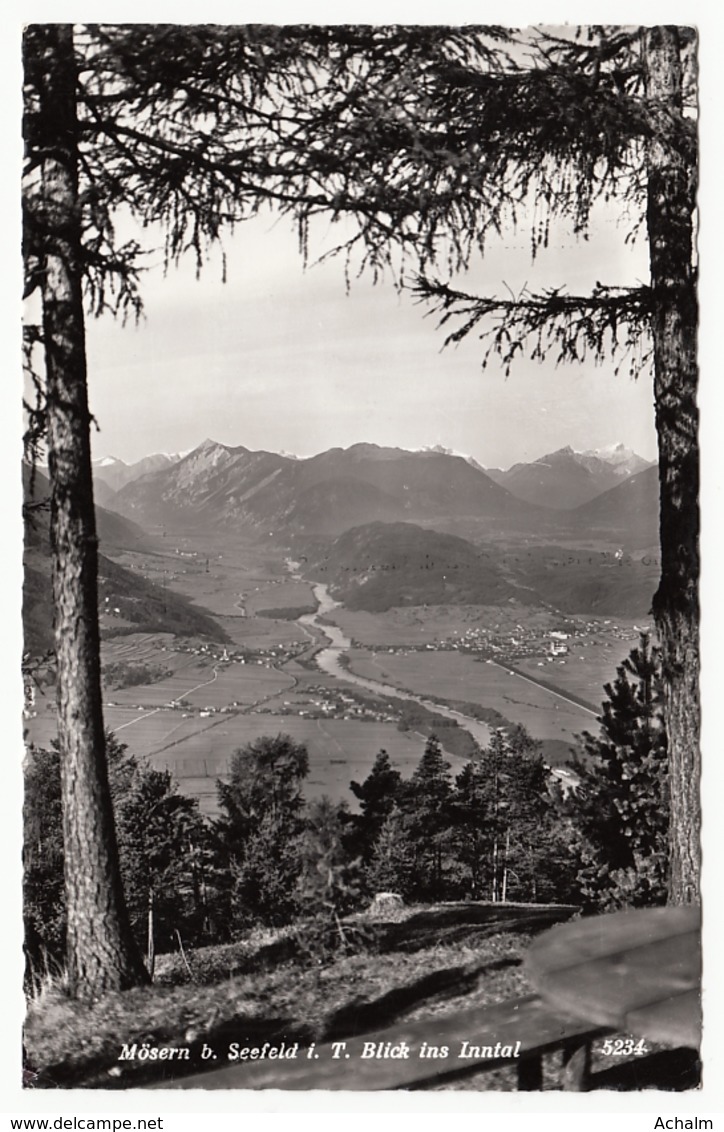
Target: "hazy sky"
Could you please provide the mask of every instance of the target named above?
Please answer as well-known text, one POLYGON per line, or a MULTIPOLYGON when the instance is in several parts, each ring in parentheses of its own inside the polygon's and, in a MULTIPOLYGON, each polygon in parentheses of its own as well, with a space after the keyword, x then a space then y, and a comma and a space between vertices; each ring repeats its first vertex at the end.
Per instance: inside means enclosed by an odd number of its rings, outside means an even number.
MULTIPOLYGON (((389 283, 374 286, 363 277, 346 293, 341 260, 304 270, 289 222, 265 216, 243 225, 228 243, 228 283, 222 284, 219 260, 212 261, 198 282, 190 263, 164 277, 160 267, 148 272, 143 285, 147 319, 139 326, 122 327, 107 318, 88 324, 91 405, 102 430, 94 436, 94 456, 113 455, 130 462, 152 452, 185 450, 210 437, 223 443, 305 455, 362 441, 411 448, 440 444, 473 456, 486 466, 503 466, 537 457, 567 444, 580 449, 622 441, 649 459, 656 455, 650 376, 613 375, 613 366, 535 364, 522 360, 506 380, 497 361, 481 370, 482 344, 474 337, 455 348, 442 349, 444 337, 435 318, 389 283)), ((648 277, 645 243, 627 249, 615 214, 600 215, 594 239, 579 245, 564 229, 555 234, 554 247, 532 266, 526 228, 495 246, 462 286, 473 291, 502 292, 504 282, 513 288, 565 284, 570 291, 588 291, 595 281, 629 284, 648 277)), ((326 226, 317 232, 321 244, 330 236, 326 226)))

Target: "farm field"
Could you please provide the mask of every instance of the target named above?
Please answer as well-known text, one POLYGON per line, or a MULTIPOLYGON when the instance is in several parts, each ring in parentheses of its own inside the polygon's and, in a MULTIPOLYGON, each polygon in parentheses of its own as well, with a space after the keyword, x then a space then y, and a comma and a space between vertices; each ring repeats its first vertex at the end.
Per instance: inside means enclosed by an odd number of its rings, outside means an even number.
POLYGON ((146 757, 155 751, 189 732, 189 724, 204 725, 210 721, 191 718, 185 719, 180 711, 166 708, 151 709, 143 712, 133 706, 105 708, 104 715, 107 728, 113 731, 119 741, 126 745, 131 753, 140 757, 146 757))
POLYGON ((212 665, 209 661, 206 665, 192 664, 155 683, 111 690, 106 693, 106 702, 116 705, 140 705, 146 708, 158 707, 180 699, 187 700, 191 707, 225 707, 236 703, 243 706, 251 706, 295 685, 293 678, 265 665, 233 663, 218 668, 216 676, 212 665))
POLYGON ((37 697, 36 704, 36 714, 33 718, 23 721, 25 742, 43 748, 49 748, 53 740, 57 739, 57 716, 54 689, 50 689, 44 696, 37 697))
MULTIPOLYGON (((248 595, 260 592, 271 585, 273 576, 255 566, 226 562, 222 563, 212 560, 208 573, 205 568, 197 565, 189 566, 174 579, 173 586, 196 603, 205 607, 214 615, 230 615, 243 613, 248 595)), ((280 585, 288 577, 282 574, 279 578, 280 585)))
POLYGON ((309 638, 296 622, 262 617, 248 617, 241 615, 227 617, 216 614, 215 619, 227 634, 230 639, 237 647, 266 650, 301 642, 306 646, 309 642, 309 638))
MULTIPOLYGON (((257 737, 285 732, 309 747, 310 771, 305 790, 310 798, 325 794, 356 807, 348 782, 365 778, 382 746, 404 776, 412 773, 425 747, 422 735, 397 731, 396 724, 353 719, 312 719, 273 712, 303 709, 309 702, 308 686, 344 689, 340 681, 322 671, 311 671, 290 659, 280 671, 266 664, 220 662, 221 646, 211 655, 174 650, 171 634, 135 633, 103 641, 103 663, 147 664, 172 671, 160 682, 121 689, 105 688, 105 723, 133 753, 173 772, 183 790, 198 797, 206 813, 216 810, 216 779, 225 775, 232 752, 257 737), (180 699, 188 700, 196 715, 165 706, 180 699), (259 704, 260 712, 219 712, 235 703, 246 709, 259 704), (216 714, 200 717, 198 710, 212 708, 216 714)), ((351 673, 422 696, 478 703, 524 725, 535 739, 546 740, 564 758, 582 730, 596 730, 595 715, 499 665, 476 662, 470 654, 454 650, 391 652, 386 649, 453 641, 478 627, 508 640, 523 624, 547 649, 549 629, 586 633, 569 639, 566 663, 539 663, 541 657, 515 659, 514 667, 534 680, 543 680, 598 707, 603 697, 603 684, 614 678, 616 667, 637 641, 633 623, 619 618, 616 623, 631 639, 619 640, 612 625, 511 603, 494 607, 446 605, 395 609, 380 615, 334 608, 326 617, 346 635, 365 647, 351 650, 351 673)), ((125 564, 193 600, 213 614, 236 646, 267 651, 297 643, 308 646, 318 632, 291 621, 258 616, 260 611, 316 605, 311 585, 291 578, 282 561, 231 538, 210 543, 170 535, 160 554, 127 553, 125 564)), ((36 717, 27 721, 29 741, 47 745, 56 735, 53 690, 38 699, 36 717)), ((454 772, 463 760, 448 756, 454 772)))
POLYGON ((512 722, 521 724, 537 739, 554 739, 573 744, 579 732, 595 725, 595 715, 544 690, 493 664, 481 663, 455 652, 417 652, 406 654, 377 654, 362 650, 352 650, 350 654, 351 670, 363 677, 394 685, 421 695, 438 696, 444 699, 474 702, 495 709, 512 722))
POLYGON ((289 576, 281 561, 274 562, 270 556, 257 548, 245 545, 238 539, 215 538, 212 546, 207 539, 197 539, 170 534, 163 539, 162 552, 154 554, 128 552, 114 555, 114 559, 123 565, 138 571, 153 581, 167 585, 206 609, 213 615, 232 616, 243 612, 242 595, 264 588, 275 582, 288 582, 289 576))
MULTIPOLYGON (((203 811, 212 814, 216 809, 215 781, 226 774, 230 756, 238 748, 264 735, 289 734, 295 742, 306 743, 309 751, 310 772, 305 784, 304 793, 309 799, 327 794, 334 800, 346 800, 352 809, 356 808, 356 800, 349 790, 350 780, 363 780, 371 769, 380 748, 387 750, 393 763, 406 778, 413 773, 424 750, 425 739, 416 733, 398 731, 393 724, 339 720, 309 720, 294 716, 278 717, 264 714, 224 715, 202 730, 198 725, 210 720, 184 720, 185 724, 195 723, 198 729, 185 737, 178 731, 173 746, 163 751, 150 752, 150 763, 160 769, 169 769, 184 792, 198 797, 203 811)), ((454 773, 464 765, 463 760, 448 755, 454 773)), ((124 734, 128 742, 132 728, 124 734)))
MULTIPOLYGON (((198 798, 201 810, 209 814, 216 813, 216 779, 225 777, 230 757, 236 749, 262 736, 284 733, 308 745, 310 772, 305 784, 305 795, 310 798, 327 795, 336 800, 346 800, 353 811, 358 804, 348 788, 351 780, 362 781, 370 771, 379 749, 386 748, 395 767, 407 778, 412 774, 424 750, 425 738, 414 732, 400 732, 394 724, 347 720, 317 720, 291 716, 281 717, 266 713, 241 714, 229 713, 203 718, 196 716, 184 718, 178 709, 160 708, 141 713, 135 707, 105 708, 106 723, 131 752, 159 769, 168 769, 177 781, 182 792, 198 798)), ((29 740, 39 746, 48 746, 56 734, 56 718, 53 710, 29 721, 29 740)), ((453 774, 462 768, 464 760, 447 753, 453 774)))
POLYGON ((261 610, 303 607, 316 608, 317 604, 311 585, 304 582, 281 580, 250 591, 244 601, 244 605, 248 616, 256 614, 261 610))
MULTIPOLYGON (((271 567, 255 560, 247 563, 244 551, 239 551, 241 563, 232 563, 231 556, 220 565, 218 556, 210 558, 209 572, 197 558, 177 560, 173 554, 162 556, 133 555, 133 565, 145 576, 188 598, 211 614, 235 645, 252 649, 267 649, 299 641, 306 642, 306 636, 295 623, 288 620, 254 616, 253 611, 246 609, 247 603, 256 608, 271 609, 314 604, 312 589, 305 583, 290 582, 288 574, 279 566, 281 573, 274 573, 271 567)), ((129 567, 131 555, 117 556, 117 561, 129 567)), ((112 628, 121 625, 120 618, 109 618, 108 625, 112 628)), ((128 641, 127 637, 115 638, 119 642, 128 641)))
POLYGON ((185 697, 192 706, 199 707, 209 706, 216 708, 228 706, 235 701, 242 706, 251 706, 294 686, 294 679, 276 670, 263 665, 253 664, 234 664, 220 669, 216 680, 199 688, 185 697))
MULTIPOLYGON (((117 733, 119 741, 127 745, 130 751, 140 757, 144 757, 166 744, 177 731, 181 734, 188 723, 202 725, 210 721, 195 719, 183 719, 181 711, 170 709, 157 709, 141 710, 133 705, 104 707, 104 722, 107 729, 117 733)), ((57 718, 53 703, 50 710, 42 710, 26 724, 28 742, 41 747, 48 747, 57 736, 57 718)))
POLYGON ((515 667, 535 679, 539 678, 552 683, 563 692, 569 692, 581 697, 597 707, 602 703, 604 696, 603 685, 615 679, 616 669, 629 654, 637 642, 631 640, 613 640, 606 644, 583 644, 579 641, 571 641, 566 664, 548 663, 541 669, 535 660, 523 659, 515 661, 515 667))
MULTIPOLYGON (((103 663, 125 662, 129 664, 160 663, 159 655, 163 649, 169 650, 174 640, 173 633, 134 633, 103 640, 101 646, 101 658, 103 663)), ((181 654, 176 654, 167 650, 163 657, 163 663, 168 667, 180 668, 182 661, 189 660, 181 654)))

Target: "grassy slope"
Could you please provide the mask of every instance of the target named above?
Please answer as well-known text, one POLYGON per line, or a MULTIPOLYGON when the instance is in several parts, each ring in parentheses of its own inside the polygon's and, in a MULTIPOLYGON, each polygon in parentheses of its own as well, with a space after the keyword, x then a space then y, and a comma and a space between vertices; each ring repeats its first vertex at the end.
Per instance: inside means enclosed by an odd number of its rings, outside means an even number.
MULTIPOLYGON (((201 636, 218 642, 229 642, 229 637, 211 616, 184 597, 163 588, 125 569, 99 553, 99 605, 102 612, 107 595, 109 606, 120 608, 123 617, 134 624, 125 631, 168 632, 186 636, 201 636)), ((23 589, 23 618, 25 649, 35 655, 54 647, 50 565, 49 557, 38 547, 28 549, 26 554, 23 589)))
MULTIPOLYGON (((375 948, 316 966, 295 961, 293 932, 258 932, 242 943, 195 952, 187 957, 195 981, 190 983, 185 965, 176 957, 161 958, 156 986, 108 996, 90 1008, 68 1001, 56 990, 43 992, 31 1003, 25 1025, 26 1084, 37 1088, 76 1087, 118 1089, 169 1082, 172 1077, 230 1064, 225 1089, 244 1088, 243 1064, 201 1061, 200 1052, 206 1041, 223 1054, 230 1042, 249 1045, 338 1041, 410 1022, 440 1019, 516 999, 532 992, 521 963, 532 935, 572 914, 572 907, 486 904, 443 905, 401 910, 395 922, 367 924, 378 932, 375 948), (189 1062, 117 1060, 123 1043, 189 1047, 189 1062)), ((649 1088, 681 1091, 695 1089, 701 1080, 695 1051, 663 1049, 647 1042, 648 1057, 606 1057, 600 1040, 593 1043, 594 1087, 633 1091, 649 1088)), ((509 1091, 517 1089, 516 1067, 512 1066, 428 1085, 433 1090, 509 1091)), ((543 1059, 543 1090, 562 1088, 560 1054, 543 1059)), ((472 1041, 484 1039, 484 1021, 471 1019, 472 1041)))
MULTIPOLYGON (((121 608, 122 617, 133 623, 133 630, 165 632, 191 636, 196 635, 227 643, 229 637, 211 616, 186 598, 170 591, 117 564, 103 553, 98 554, 99 604, 102 612, 108 596, 108 606, 121 608)), ((24 649, 34 654, 40 654, 54 647, 49 522, 49 510, 45 507, 40 507, 26 517, 24 535, 25 542, 23 598, 24 649)), ((97 506, 96 517, 100 548, 110 552, 121 549, 149 549, 153 542, 140 527, 116 514, 97 506)), ((30 490, 30 470, 23 468, 26 497, 37 505, 49 497, 50 487, 42 473, 36 472, 32 494, 30 490)))
MULTIPOLYGON (((433 1014, 450 1014, 530 993, 520 964, 531 935, 570 915, 573 909, 541 906, 459 904, 405 910, 402 922, 377 923, 372 950, 319 965, 300 962, 291 933, 259 936, 241 944, 191 953, 187 958, 196 982, 190 984, 185 966, 177 956, 160 960, 156 986, 107 997, 93 1007, 80 1006, 56 992, 41 994, 30 1006, 24 1030, 29 1063, 40 1073, 39 1086, 122 1088, 135 1086, 162 1072, 198 1072, 204 1065, 197 1056, 203 1042, 256 1041, 330 1041, 433 1014), (117 1061, 121 1046, 131 1042, 192 1047, 191 1062, 117 1061)), ((514 1088, 511 1071, 480 1078, 476 1088, 514 1088)))
MULTIPOLYGON (((202 636, 218 642, 229 642, 229 637, 213 618, 186 598, 132 572, 99 554, 99 602, 102 609, 106 595, 109 599, 108 604, 119 608, 122 616, 133 622, 135 631, 156 632, 169 632, 184 636, 202 636)), ((112 630, 107 628, 106 633, 111 636, 112 630)))

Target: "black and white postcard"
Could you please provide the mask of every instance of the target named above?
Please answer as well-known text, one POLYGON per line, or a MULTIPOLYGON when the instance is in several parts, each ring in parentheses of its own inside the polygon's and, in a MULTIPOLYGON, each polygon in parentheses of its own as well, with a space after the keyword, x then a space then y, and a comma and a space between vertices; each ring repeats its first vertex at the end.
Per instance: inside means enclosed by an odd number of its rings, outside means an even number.
POLYGON ((121 1111, 128 1091, 143 1090, 150 1112, 235 1092, 592 1093, 678 1095, 678 1111, 693 1122, 702 1108, 698 309, 699 30, 679 24, 181 23, 27 24, 23 38, 24 459, 23 684, 23 1097, 92 1090, 121 1111))

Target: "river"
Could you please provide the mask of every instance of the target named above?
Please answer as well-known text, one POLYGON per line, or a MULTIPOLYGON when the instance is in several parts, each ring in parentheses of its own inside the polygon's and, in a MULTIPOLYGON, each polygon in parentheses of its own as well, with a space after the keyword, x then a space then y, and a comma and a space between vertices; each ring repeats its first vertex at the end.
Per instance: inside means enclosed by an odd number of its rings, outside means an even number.
POLYGON ((337 626, 319 622, 319 618, 340 607, 341 603, 335 601, 330 595, 326 585, 319 583, 311 583, 318 605, 316 613, 303 615, 297 619, 300 626, 312 626, 322 633, 330 642, 329 646, 321 649, 316 655, 315 660, 320 669, 334 677, 374 693, 416 703, 454 722, 469 732, 477 744, 486 748, 490 739, 490 728, 484 723, 447 707, 387 684, 358 676, 342 665, 341 657, 352 647, 352 643, 337 626))

